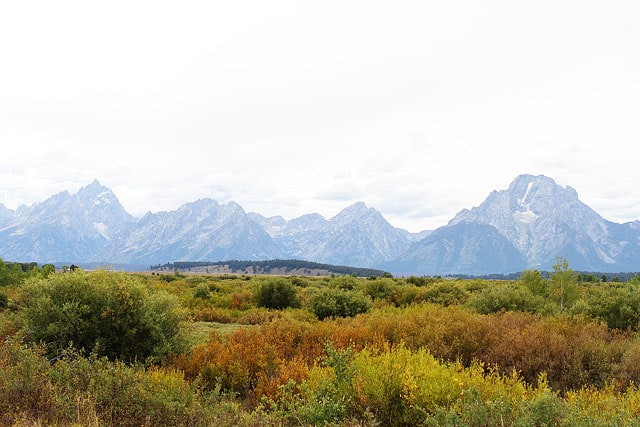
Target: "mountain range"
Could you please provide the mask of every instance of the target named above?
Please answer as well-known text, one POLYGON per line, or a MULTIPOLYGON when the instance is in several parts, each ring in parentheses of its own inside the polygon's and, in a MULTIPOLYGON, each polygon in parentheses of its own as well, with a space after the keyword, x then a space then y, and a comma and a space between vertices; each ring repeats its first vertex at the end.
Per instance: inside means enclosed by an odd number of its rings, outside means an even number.
POLYGON ((432 231, 413 233, 394 227, 386 221, 380 212, 359 202, 346 208, 329 220, 318 214, 308 214, 288 221, 279 216, 267 218, 257 213, 247 212, 237 203, 220 204, 212 199, 202 199, 184 204, 175 211, 148 213, 139 219, 128 214, 112 191, 95 180, 74 194, 64 191, 30 207, 22 206, 14 211, 0 204, 0 258, 17 261, 134 264, 150 265, 176 261, 299 259, 323 263, 383 269, 401 275, 472 274, 513 273, 529 268, 549 270, 558 256, 565 256, 574 270, 607 272, 640 271, 640 221, 621 224, 608 221, 579 200, 577 192, 569 186, 563 187, 547 176, 520 175, 504 190, 491 192, 480 206, 462 210, 444 226, 432 231))

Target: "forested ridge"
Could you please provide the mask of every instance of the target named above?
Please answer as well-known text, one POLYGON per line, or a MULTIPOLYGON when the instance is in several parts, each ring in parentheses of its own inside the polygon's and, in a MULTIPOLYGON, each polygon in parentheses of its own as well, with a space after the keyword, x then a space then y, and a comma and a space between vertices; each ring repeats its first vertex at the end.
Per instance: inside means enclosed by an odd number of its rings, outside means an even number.
POLYGON ((205 261, 194 262, 184 261, 179 261, 151 266, 150 270, 161 270, 171 271, 176 270, 189 271, 195 268, 213 266, 228 266, 235 273, 242 273, 249 269, 263 271, 268 271, 274 269, 283 269, 287 271, 303 270, 309 273, 316 271, 325 271, 330 274, 351 275, 362 277, 390 275, 389 273, 381 270, 376 269, 341 266, 294 259, 283 260, 279 259, 259 261, 245 260, 233 260, 209 262, 205 261))

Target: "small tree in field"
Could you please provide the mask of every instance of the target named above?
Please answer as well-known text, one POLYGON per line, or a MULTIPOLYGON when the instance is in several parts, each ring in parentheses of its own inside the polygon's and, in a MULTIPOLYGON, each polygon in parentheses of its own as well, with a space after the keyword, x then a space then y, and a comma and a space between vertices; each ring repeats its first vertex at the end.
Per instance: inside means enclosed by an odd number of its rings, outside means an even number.
POLYGON ((568 260, 561 256, 556 257, 556 264, 553 265, 554 272, 550 274, 549 285, 550 296, 559 303, 561 312, 570 306, 576 301, 579 292, 578 287, 578 276, 574 271, 569 268, 568 260))

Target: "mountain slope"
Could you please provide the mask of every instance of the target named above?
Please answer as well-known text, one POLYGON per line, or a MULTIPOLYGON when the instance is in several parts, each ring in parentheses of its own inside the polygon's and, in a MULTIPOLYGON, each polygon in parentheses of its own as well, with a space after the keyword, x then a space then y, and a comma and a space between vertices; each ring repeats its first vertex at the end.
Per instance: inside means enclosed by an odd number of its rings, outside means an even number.
MULTIPOLYGON (((550 178, 543 176, 521 175, 514 180, 507 190, 493 191, 481 205, 470 210, 462 210, 443 228, 447 230, 448 239, 455 235, 461 224, 481 224, 491 226, 493 230, 487 229, 484 239, 488 242, 496 242, 493 229, 507 240, 526 260, 526 268, 550 269, 557 256, 566 256, 574 269, 589 271, 616 271, 640 262, 639 238, 638 227, 616 224, 606 220, 578 199, 577 192, 570 187, 561 187, 550 178)), ((484 271, 490 260, 484 260, 475 253, 467 253, 468 259, 478 259, 477 265, 467 267, 469 271, 484 271)), ((416 247, 420 248, 426 244, 437 246, 446 244, 433 239, 442 239, 443 232, 435 232, 416 247)), ((485 246, 482 250, 499 255, 502 244, 497 247, 485 246)), ((512 267, 493 271, 497 273, 509 273, 515 271, 512 267)), ((466 230, 459 233, 455 240, 462 239, 466 230)), ((406 254, 402 259, 413 259, 411 254, 406 254)), ((519 265, 514 257, 512 266, 519 265)), ((439 270, 446 265, 438 265, 439 270)))
POLYGON ((16 213, 13 211, 7 208, 1 203, 0 204, 0 228, 4 227, 4 225, 8 223, 16 217, 16 213))
POLYGON ((76 260, 81 261, 98 261, 104 247, 129 231, 135 219, 127 213, 110 190, 102 186, 97 180, 89 185, 80 189, 74 196, 65 191, 51 197, 43 202, 21 210, 21 214, 16 216, 0 230, 0 257, 19 260, 48 262, 76 260))
POLYGON ((406 235, 389 224, 376 209, 368 208, 362 201, 344 209, 329 221, 316 214, 304 216, 291 221, 284 227, 282 235, 276 238, 276 242, 288 252, 291 257, 332 264, 351 265, 366 267, 371 267, 378 263, 391 260, 398 256, 409 248, 409 241, 406 235))
POLYGON ((161 263, 182 260, 194 261, 243 259, 250 260, 263 260, 282 256, 281 252, 267 233, 245 213, 240 206, 232 202, 222 206, 212 199, 202 199, 182 206, 176 211, 153 214, 149 213, 141 219, 136 228, 111 257, 120 262, 149 263, 161 263))
POLYGON ((502 272, 516 272, 525 269, 528 261, 512 244, 491 225, 467 222, 456 224, 439 228, 425 238, 413 244, 409 251, 399 257, 395 261, 379 264, 380 268, 406 275, 410 274, 427 275, 462 274, 470 274, 475 275, 502 272))

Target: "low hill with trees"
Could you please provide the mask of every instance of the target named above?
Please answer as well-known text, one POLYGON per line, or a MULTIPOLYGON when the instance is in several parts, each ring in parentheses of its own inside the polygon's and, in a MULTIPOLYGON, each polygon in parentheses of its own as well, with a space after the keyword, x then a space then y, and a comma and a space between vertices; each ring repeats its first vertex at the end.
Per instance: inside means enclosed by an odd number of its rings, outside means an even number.
POLYGON ((274 259, 265 261, 237 260, 210 262, 193 262, 183 261, 151 266, 149 270, 154 272, 171 271, 217 274, 276 275, 324 276, 337 275, 354 275, 358 277, 390 277, 390 273, 375 269, 333 265, 293 259, 289 260, 274 259))

